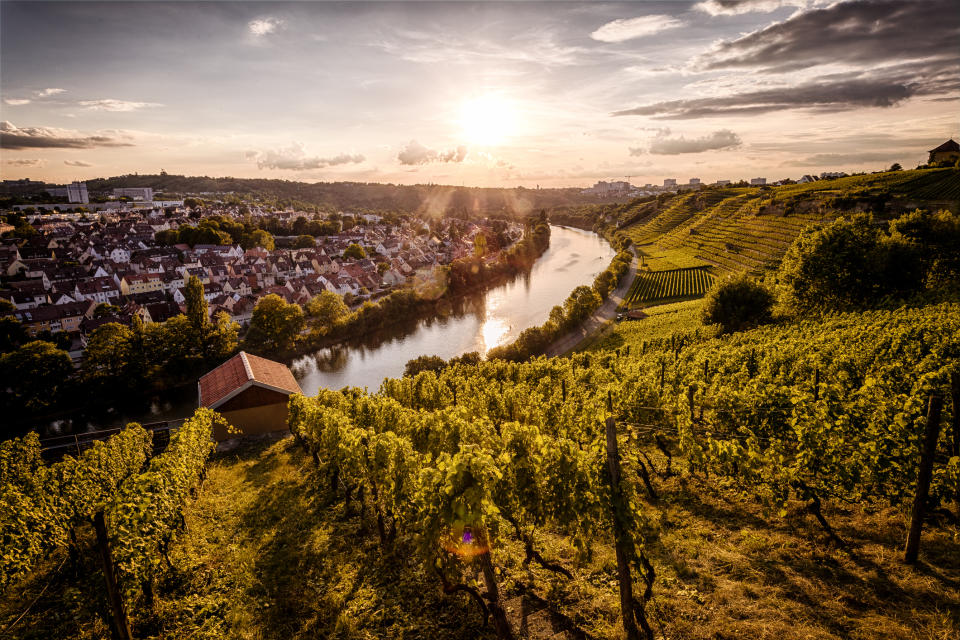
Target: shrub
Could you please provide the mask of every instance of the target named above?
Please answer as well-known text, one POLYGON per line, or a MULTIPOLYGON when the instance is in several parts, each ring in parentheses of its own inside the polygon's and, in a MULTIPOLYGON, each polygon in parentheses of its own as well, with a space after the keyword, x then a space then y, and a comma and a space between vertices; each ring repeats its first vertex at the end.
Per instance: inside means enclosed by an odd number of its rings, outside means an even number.
POLYGON ((705 324, 718 324, 723 332, 739 331, 771 321, 774 298, 773 294, 762 285, 745 276, 739 276, 721 281, 708 295, 705 301, 702 318, 705 324))

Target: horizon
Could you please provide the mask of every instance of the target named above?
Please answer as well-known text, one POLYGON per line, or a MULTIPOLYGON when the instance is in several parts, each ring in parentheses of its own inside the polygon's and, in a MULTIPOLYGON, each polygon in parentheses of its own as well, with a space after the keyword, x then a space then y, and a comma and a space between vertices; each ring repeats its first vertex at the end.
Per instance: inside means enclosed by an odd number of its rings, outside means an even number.
POLYGON ((896 2, 892 0, 709 0, 688 2, 568 3, 386 2, 382 3, 110 2, 0 2, 0 131, 3 176, 59 183, 138 173, 322 182, 356 182, 504 188, 584 188, 600 180, 628 180, 638 186, 699 177, 704 183, 765 177, 770 181, 829 171, 875 171, 899 162, 906 170, 926 161, 927 152, 959 132, 960 18, 951 0, 896 2))

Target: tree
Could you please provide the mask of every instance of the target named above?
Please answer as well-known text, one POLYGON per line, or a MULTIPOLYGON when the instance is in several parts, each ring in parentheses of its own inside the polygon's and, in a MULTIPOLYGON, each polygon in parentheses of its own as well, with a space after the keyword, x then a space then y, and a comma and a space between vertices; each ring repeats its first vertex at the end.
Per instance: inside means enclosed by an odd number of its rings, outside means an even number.
POLYGON ((415 376, 420 373, 426 371, 431 371, 438 372, 445 368, 447 363, 440 357, 435 355, 423 355, 408 361, 405 366, 404 376, 411 377, 415 376))
POLYGON ((330 329, 349 314, 349 309, 340 295, 330 291, 323 291, 311 299, 307 305, 306 309, 313 331, 322 334, 328 333, 330 329))
POLYGON ((49 408, 57 402, 74 369, 69 354, 49 342, 33 341, 23 345, 16 350, 0 357, 0 390, 7 390, 14 407, 29 412, 38 412, 49 408))
POLYGON ((6 353, 15 349, 29 340, 29 336, 26 330, 20 322, 12 315, 5 315, 0 318, 0 354, 6 353))
POLYGON ((245 341, 246 348, 252 351, 263 353, 273 353, 286 351, 293 348, 296 339, 304 325, 304 316, 301 308, 295 304, 289 304, 282 298, 274 293, 260 299, 257 303, 252 314, 251 323, 245 341))
POLYGON ((889 171, 900 171, 902 170, 902 166, 898 163, 894 163, 889 169, 889 171))
POLYGON ((487 241, 486 236, 482 233, 478 233, 474 238, 474 255, 479 258, 481 258, 486 254, 487 246, 487 241))
POLYGON ((773 294, 760 284, 746 276, 742 276, 725 279, 712 289, 706 299, 702 313, 703 322, 707 324, 718 324, 723 332, 731 332, 738 331, 769 322, 772 316, 773 294))
POLYGON ((356 243, 352 243, 343 251, 343 258, 352 258, 358 260, 365 259, 367 255, 363 247, 356 243))
POLYGON ((564 304, 567 326, 574 326, 585 320, 596 309, 601 305, 603 301, 597 292, 593 288, 583 285, 574 289, 564 304))
POLYGON ((97 319, 104 317, 118 314, 122 310, 118 306, 107 303, 100 303, 94 308, 93 317, 97 319))
POLYGON ((200 279, 195 276, 190 276, 186 284, 185 293, 186 300, 187 316, 197 335, 198 340, 193 343, 198 344, 209 321, 209 314, 208 305, 204 293, 204 288, 200 279))
POLYGON ((294 248, 311 248, 315 247, 315 240, 313 236, 303 234, 298 236, 294 243, 294 248))
POLYGON ((257 247, 261 247, 269 251, 275 250, 275 240, 272 234, 265 230, 261 229, 255 229, 252 233, 243 236, 241 246, 246 249, 257 247))
POLYGON ((216 316, 213 322, 209 324, 204 338, 204 356, 208 365, 218 365, 224 361, 237 350, 239 325, 233 321, 226 312, 220 311, 216 316))
POLYGON ((82 370, 82 379, 84 383, 96 387, 114 387, 115 383, 127 383, 132 382, 127 374, 130 367, 130 357, 132 352, 133 332, 127 327, 118 323, 112 322, 100 326, 90 334, 84 354, 82 370))

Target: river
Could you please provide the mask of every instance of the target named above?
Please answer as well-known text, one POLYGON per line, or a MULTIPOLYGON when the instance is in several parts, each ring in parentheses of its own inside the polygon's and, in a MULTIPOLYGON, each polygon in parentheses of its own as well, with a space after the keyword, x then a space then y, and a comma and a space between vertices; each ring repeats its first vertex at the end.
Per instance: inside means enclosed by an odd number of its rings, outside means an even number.
MULTIPOLYGON (((597 274, 607 267, 616 253, 607 242, 594 233, 569 227, 551 226, 550 246, 528 272, 505 284, 457 301, 446 315, 402 323, 389 335, 370 336, 363 345, 327 348, 295 360, 291 367, 305 395, 313 395, 321 388, 339 389, 345 386, 365 387, 375 392, 385 378, 401 376, 408 361, 422 355, 438 355, 446 360, 475 350, 484 356, 490 348, 512 341, 525 329, 545 322, 553 306, 562 304, 572 290, 579 285, 590 285, 597 274)), ((55 421, 47 425, 40 436, 74 433, 123 425, 132 421, 147 423, 181 418, 190 415, 196 407, 196 389, 189 388, 156 400, 140 411, 110 412, 106 415, 87 416, 80 412, 70 418, 55 421)))
POLYGON ((512 341, 525 329, 545 322, 553 306, 561 304, 576 286, 592 284, 594 277, 607 267, 616 253, 607 242, 592 232, 552 225, 550 246, 526 275, 465 300, 450 316, 420 321, 412 333, 386 340, 375 346, 341 347, 323 350, 295 361, 292 368, 304 392, 311 396, 320 388, 340 389, 345 386, 365 387, 375 392, 384 379, 402 376, 407 361, 422 355, 436 355, 446 359, 474 351, 484 355, 493 347, 512 341))

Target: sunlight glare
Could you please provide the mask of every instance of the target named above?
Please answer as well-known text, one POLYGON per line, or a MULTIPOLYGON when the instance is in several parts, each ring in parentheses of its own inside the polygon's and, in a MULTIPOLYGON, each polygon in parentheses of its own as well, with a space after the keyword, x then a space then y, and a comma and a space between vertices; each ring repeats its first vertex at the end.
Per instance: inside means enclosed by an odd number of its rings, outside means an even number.
POLYGON ((463 135, 468 143, 481 146, 494 146, 502 143, 517 131, 517 115, 515 106, 505 99, 496 95, 488 94, 468 100, 462 104, 460 115, 460 123, 463 135))

